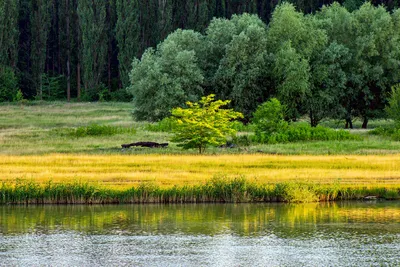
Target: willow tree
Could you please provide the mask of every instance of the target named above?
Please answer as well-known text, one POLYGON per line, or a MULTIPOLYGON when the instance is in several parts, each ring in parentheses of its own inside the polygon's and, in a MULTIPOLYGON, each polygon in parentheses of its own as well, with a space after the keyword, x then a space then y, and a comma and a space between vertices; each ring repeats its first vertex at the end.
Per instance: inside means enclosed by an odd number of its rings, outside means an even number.
POLYGON ((137 0, 117 0, 116 5, 117 16, 116 33, 116 37, 119 51, 118 54, 120 77, 124 88, 128 87, 129 83, 129 72, 130 74, 133 59, 138 56, 139 48, 140 47, 139 40, 140 29, 139 20, 139 5, 137 0))
POLYGON ((82 57, 83 77, 86 93, 89 99, 94 99, 98 96, 100 84, 105 65, 108 45, 108 36, 106 18, 106 1, 79 0, 78 5, 78 12, 82 37, 82 57))
POLYGON ((278 6, 273 13, 271 22, 268 31, 268 45, 271 51, 275 56, 275 61, 274 74, 277 84, 278 98, 287 106, 288 110, 287 114, 289 118, 294 120, 305 113, 310 111, 307 105, 307 100, 317 94, 319 94, 311 89, 322 89, 313 87, 310 79, 312 76, 313 64, 318 55, 323 52, 327 44, 327 37, 325 32, 318 27, 318 23, 312 16, 306 16, 302 13, 297 11, 293 5, 285 3, 278 6))
POLYGON ((30 15, 31 25, 31 54, 32 72, 34 84, 36 91, 36 98, 43 99, 42 84, 42 75, 45 70, 46 57, 47 49, 47 42, 50 26, 50 15, 49 11, 51 3, 49 0, 31 0, 31 11, 30 15))
POLYGON ((248 118, 256 110, 257 106, 263 102, 269 97, 271 60, 267 48, 267 33, 266 26, 257 15, 246 14, 234 15, 230 21, 225 23, 221 23, 217 20, 212 22, 207 32, 207 39, 211 48, 207 51, 217 51, 221 49, 221 44, 225 44, 223 50, 224 53, 214 77, 214 86, 219 96, 224 99, 231 99, 234 106, 248 118), (228 31, 223 34, 218 33, 224 29, 228 31), (230 32, 231 36, 226 35, 230 32), (216 41, 213 37, 217 37, 216 41))
POLYGON ((197 63, 198 59, 201 54, 201 49, 203 46, 201 35, 191 30, 180 30, 180 29, 169 35, 156 49, 147 49, 140 60, 134 59, 131 75, 131 85, 129 90, 133 97, 133 101, 135 109, 134 114, 138 120, 157 121, 170 115, 171 109, 182 105, 187 101, 197 101, 203 94, 203 90, 201 86, 203 81, 203 74, 197 63))

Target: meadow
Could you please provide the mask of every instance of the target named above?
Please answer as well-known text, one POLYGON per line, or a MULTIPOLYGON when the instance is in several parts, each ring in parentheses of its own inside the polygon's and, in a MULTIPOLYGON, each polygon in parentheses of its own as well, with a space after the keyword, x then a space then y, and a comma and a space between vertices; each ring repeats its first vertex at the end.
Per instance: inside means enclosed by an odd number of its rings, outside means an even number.
MULTIPOLYGON (((204 155, 198 155, 196 150, 184 151, 173 143, 167 148, 139 148, 121 149, 121 144, 141 141, 168 142, 171 134, 154 130, 154 124, 134 121, 131 115, 132 104, 128 103, 40 103, 34 102, 23 105, 13 104, 0 104, 0 193, 1 203, 41 202, 101 202, 128 202, 231 201, 301 201, 302 197, 305 201, 362 198, 370 195, 390 199, 399 198, 400 180, 400 143, 381 136, 374 136, 357 129, 352 132, 362 137, 358 140, 301 142, 282 144, 258 144, 240 145, 234 148, 209 148, 204 155), (78 187, 84 196, 62 197, 58 194, 69 194, 78 187), (222 187, 225 197, 221 198, 217 195, 222 187), (133 194, 131 188, 143 190, 133 194), (297 196, 287 194, 297 190, 297 196), (134 196, 126 197, 131 192, 134 196)), ((380 121, 376 125, 387 124, 391 121, 380 121)), ((238 135, 249 135, 247 131, 238 135)))

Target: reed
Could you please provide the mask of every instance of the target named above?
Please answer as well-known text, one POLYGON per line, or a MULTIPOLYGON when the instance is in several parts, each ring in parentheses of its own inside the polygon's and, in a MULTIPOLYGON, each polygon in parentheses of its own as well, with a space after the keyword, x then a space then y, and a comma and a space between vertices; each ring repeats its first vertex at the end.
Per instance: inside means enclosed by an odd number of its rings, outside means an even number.
POLYGON ((32 182, 22 182, 18 180, 14 183, 2 183, 0 187, 0 204, 99 204, 134 203, 199 203, 212 202, 233 203, 256 202, 281 202, 298 203, 343 200, 354 200, 366 198, 400 199, 400 187, 392 188, 378 187, 374 188, 360 187, 349 187, 338 184, 330 186, 313 183, 291 182, 272 184, 257 184, 242 177, 230 178, 223 176, 218 176, 203 184, 190 186, 176 186, 169 188, 164 188, 149 182, 142 183, 138 186, 123 190, 110 189, 103 186, 80 182, 61 184, 56 184, 50 181, 43 185, 32 182))

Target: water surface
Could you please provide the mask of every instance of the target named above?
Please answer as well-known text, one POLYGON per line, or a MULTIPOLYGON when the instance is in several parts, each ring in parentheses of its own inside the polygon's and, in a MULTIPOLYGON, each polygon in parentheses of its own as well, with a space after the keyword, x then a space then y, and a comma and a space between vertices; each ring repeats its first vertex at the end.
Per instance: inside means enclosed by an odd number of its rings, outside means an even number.
POLYGON ((400 202, 347 202, 345 203, 332 203, 293 205, 283 204, 216 204, 152 205, 86 206, 0 206, 0 266, 41 266, 45 265, 58 266, 119 266, 123 265, 138 266, 390 266, 400 266, 400 202))

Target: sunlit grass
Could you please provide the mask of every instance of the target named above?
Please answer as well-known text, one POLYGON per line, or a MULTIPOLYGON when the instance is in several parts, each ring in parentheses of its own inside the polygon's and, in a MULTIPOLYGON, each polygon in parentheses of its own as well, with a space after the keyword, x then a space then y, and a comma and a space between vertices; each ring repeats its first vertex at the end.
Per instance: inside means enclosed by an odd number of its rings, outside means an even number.
MULTIPOLYGON (((152 141, 161 143, 168 142, 172 136, 168 133, 149 131, 149 123, 134 121, 131 114, 133 107, 131 103, 77 103, 55 102, 33 102, 26 105, 12 104, 0 104, 0 155, 36 155, 58 153, 101 154, 113 155, 130 154, 134 155, 141 154, 194 154, 195 150, 184 151, 171 142, 168 149, 158 149, 136 148, 121 150, 121 144, 142 141, 152 141), (91 136, 83 138, 74 138, 63 133, 70 132, 80 127, 86 127, 94 124, 115 127, 135 128, 136 134, 123 133, 113 136, 91 136)), ((388 138, 368 135, 365 131, 355 131, 355 134, 362 136, 363 140, 301 142, 284 144, 252 144, 248 146, 242 146, 232 149, 208 148, 206 154, 249 154, 258 153, 296 155, 308 154, 319 155, 358 154, 362 155, 389 154, 400 154, 400 142, 393 141, 388 138)), ((377 124, 371 121, 370 126, 380 125, 384 122, 377 121, 377 124)), ((391 121, 385 121, 386 125, 391 121)), ((244 135, 249 133, 239 133, 244 135)))
POLYGON ((27 105, 0 105, 0 181, 4 190, 3 198, 18 199, 17 204, 26 200, 55 203, 65 201, 74 203, 126 201, 128 195, 129 202, 220 201, 273 201, 281 200, 290 202, 341 199, 358 199, 370 194, 388 199, 399 199, 400 177, 400 142, 369 135, 363 131, 355 133, 361 135, 363 140, 303 142, 271 145, 253 144, 232 149, 208 148, 205 155, 198 155, 195 150, 183 151, 172 142, 167 149, 134 148, 121 150, 121 144, 140 141, 169 142, 170 133, 149 131, 148 122, 134 122, 131 115, 131 103, 55 103, 31 103, 27 105), (113 134, 92 135, 70 135, 81 129, 89 129, 93 123, 109 130, 113 134), (215 183, 215 177, 223 179, 215 183), (237 187, 240 192, 231 191, 237 187), (228 180, 239 178, 246 180, 228 180))
POLYGON ((13 182, 17 178, 21 180, 28 180, 39 183, 44 183, 51 180, 55 183, 65 183, 78 181, 96 183, 122 189, 138 185, 145 181, 150 181, 162 187, 202 184, 214 177, 223 175, 231 177, 242 176, 249 180, 261 184, 288 182, 306 182, 324 184, 333 184, 337 183, 348 186, 364 186, 370 188, 378 186, 392 187, 400 185, 400 155, 362 156, 358 155, 336 156, 293 156, 271 155, 221 155, 215 156, 177 155, 75 155, 54 154, 38 156, 0 156, 0 182, 13 182))

